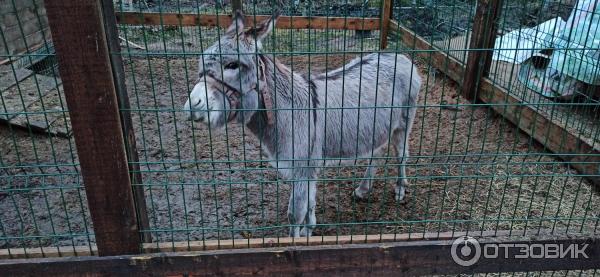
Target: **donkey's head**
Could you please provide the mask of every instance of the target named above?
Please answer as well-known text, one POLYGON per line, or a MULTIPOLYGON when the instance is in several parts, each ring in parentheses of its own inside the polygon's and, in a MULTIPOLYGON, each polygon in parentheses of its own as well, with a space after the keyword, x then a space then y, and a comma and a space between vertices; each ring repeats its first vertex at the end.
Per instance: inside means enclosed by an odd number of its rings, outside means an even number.
POLYGON ((243 93, 255 87, 260 73, 259 64, 256 53, 262 48, 262 41, 271 31, 275 25, 276 15, 252 28, 246 29, 244 17, 241 12, 237 12, 234 17, 232 23, 225 32, 222 37, 205 51, 199 65, 200 75, 208 75, 243 93))
MULTIPOLYGON (((201 82, 208 78, 221 84, 219 91, 235 91, 236 102, 240 102, 238 107, 231 107, 231 109, 242 108, 247 111, 243 112, 246 122, 254 112, 247 110, 259 109, 259 93, 257 87, 266 85, 258 83, 265 78, 262 66, 262 61, 256 54, 262 47, 262 40, 271 32, 274 27, 277 14, 269 19, 262 22, 251 28, 245 28, 245 20, 242 12, 237 12, 233 18, 233 22, 228 28, 219 40, 205 50, 199 62, 199 73, 201 82)), ((206 92, 196 86, 191 93, 191 97, 198 93, 202 93, 206 94, 206 92)))

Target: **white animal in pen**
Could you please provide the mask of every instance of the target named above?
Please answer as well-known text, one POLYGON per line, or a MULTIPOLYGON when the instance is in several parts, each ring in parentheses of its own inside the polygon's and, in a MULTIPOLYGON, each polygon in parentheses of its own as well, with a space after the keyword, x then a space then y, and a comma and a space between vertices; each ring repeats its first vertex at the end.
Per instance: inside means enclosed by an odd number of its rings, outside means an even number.
POLYGON ((342 68, 314 76, 304 77, 292 71, 274 58, 260 52, 263 40, 274 27, 276 16, 246 31, 242 14, 237 13, 233 23, 219 41, 204 51, 199 68, 200 82, 195 86, 183 108, 190 114, 190 119, 206 123, 211 128, 222 128, 228 121, 243 124, 260 140, 273 165, 292 185, 288 209, 291 236, 310 236, 316 224, 315 210, 316 202, 316 179, 326 160, 336 162, 363 159, 370 161, 363 180, 354 192, 356 197, 363 198, 368 196, 375 169, 371 164, 377 162, 377 157, 387 151, 387 144, 396 149, 399 175, 396 183, 395 192, 397 201, 403 200, 407 183, 405 165, 408 155, 408 139, 415 114, 421 79, 416 68, 407 57, 393 53, 371 54, 353 60, 342 68))

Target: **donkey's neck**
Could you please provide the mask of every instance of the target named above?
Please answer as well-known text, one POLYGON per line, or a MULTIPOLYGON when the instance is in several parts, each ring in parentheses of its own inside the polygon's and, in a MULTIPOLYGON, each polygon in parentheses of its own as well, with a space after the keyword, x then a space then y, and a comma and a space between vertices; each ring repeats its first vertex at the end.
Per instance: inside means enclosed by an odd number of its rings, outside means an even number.
MULTIPOLYGON (((299 108, 310 103, 310 97, 308 91, 308 83, 301 75, 294 73, 287 67, 276 59, 260 53, 257 58, 264 64, 264 71, 267 93, 270 93, 273 109, 286 109, 292 107, 292 103, 295 108, 299 108)), ((262 111, 256 112, 247 124, 248 129, 261 140, 263 144, 272 155, 275 155, 277 150, 275 146, 277 142, 277 127, 269 125, 265 109, 264 99, 260 95, 259 107, 262 111)), ((275 122, 277 126, 277 112, 274 110, 275 122)))
MULTIPOLYGON (((291 101, 293 94, 297 91, 301 90, 301 88, 306 86, 303 78, 298 74, 294 72, 294 73, 286 66, 279 61, 274 57, 270 57, 263 54, 259 54, 259 58, 264 64, 267 87, 273 97, 284 97, 284 99, 291 101)), ((280 102, 279 100, 274 102, 280 102)))

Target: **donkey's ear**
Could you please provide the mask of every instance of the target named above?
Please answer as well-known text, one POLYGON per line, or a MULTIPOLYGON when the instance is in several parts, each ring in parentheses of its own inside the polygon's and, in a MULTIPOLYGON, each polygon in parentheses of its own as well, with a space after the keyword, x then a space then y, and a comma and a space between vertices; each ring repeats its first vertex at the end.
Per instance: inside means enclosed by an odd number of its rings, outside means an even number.
POLYGON ((277 12, 270 18, 262 22, 253 28, 249 29, 250 30, 246 31, 246 35, 250 36, 259 41, 263 40, 265 37, 269 35, 275 26, 277 20, 279 16, 279 12, 277 12))
POLYGON ((244 28, 245 17, 242 11, 238 10, 234 14, 233 18, 232 23, 228 28, 226 31, 226 34, 231 35, 241 34, 243 32, 244 28))

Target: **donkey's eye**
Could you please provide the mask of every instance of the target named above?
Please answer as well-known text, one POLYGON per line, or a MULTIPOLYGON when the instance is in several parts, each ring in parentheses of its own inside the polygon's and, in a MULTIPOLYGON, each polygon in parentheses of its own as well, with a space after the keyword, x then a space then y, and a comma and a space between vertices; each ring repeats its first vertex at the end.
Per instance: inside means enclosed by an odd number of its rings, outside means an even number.
POLYGON ((232 63, 228 63, 225 67, 225 69, 229 69, 233 70, 239 68, 239 62, 230 62, 232 63))

